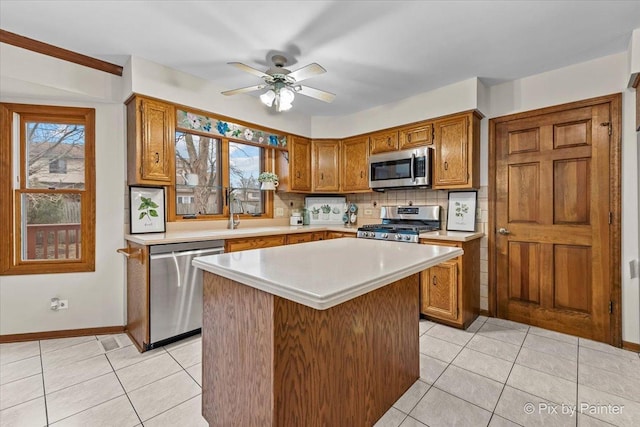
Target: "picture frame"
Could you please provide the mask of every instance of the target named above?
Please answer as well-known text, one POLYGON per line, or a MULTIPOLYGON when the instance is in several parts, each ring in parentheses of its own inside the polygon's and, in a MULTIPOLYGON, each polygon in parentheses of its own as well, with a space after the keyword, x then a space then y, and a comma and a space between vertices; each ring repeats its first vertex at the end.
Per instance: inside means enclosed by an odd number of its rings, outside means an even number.
POLYGON ((153 187, 129 186, 130 210, 130 234, 157 233, 164 233, 166 229, 165 208, 165 191, 164 187, 153 187))
POLYGON ((467 231, 471 232, 475 231, 477 196, 477 191, 449 191, 448 196, 447 227, 447 231, 467 231))

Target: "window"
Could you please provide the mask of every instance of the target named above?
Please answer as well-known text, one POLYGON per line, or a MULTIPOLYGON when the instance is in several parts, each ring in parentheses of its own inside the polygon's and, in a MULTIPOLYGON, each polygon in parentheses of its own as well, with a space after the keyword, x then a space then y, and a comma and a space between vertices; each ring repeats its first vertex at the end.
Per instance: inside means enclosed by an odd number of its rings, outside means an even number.
POLYGON ((268 149, 259 146, 230 141, 225 138, 217 138, 190 131, 177 130, 176 134, 175 151, 175 160, 174 215, 169 215, 175 219, 185 215, 210 216, 228 216, 230 207, 234 213, 256 216, 268 213, 268 197, 260 189, 260 184, 257 179, 260 173, 264 171, 268 156, 268 149))
POLYGON ((10 238, 0 240, 0 274, 56 273, 91 271, 95 269, 95 199, 94 134, 95 110, 86 108, 39 106, 19 104, 0 104, 2 122, 11 124, 3 127, 0 137, 1 188, 3 203, 0 209, 0 232, 10 238))

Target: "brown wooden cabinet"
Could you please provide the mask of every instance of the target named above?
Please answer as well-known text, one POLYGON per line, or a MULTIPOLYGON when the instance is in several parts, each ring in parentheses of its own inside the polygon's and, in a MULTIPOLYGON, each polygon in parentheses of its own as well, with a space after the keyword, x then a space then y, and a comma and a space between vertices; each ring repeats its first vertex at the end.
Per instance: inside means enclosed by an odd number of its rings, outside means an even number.
POLYGON ((479 187, 479 148, 480 116, 476 111, 462 115, 450 117, 435 121, 435 152, 433 164, 433 189, 462 189, 479 187))
POLYGON ((365 137, 356 137, 343 140, 342 143, 341 166, 341 190, 344 192, 370 191, 369 184, 368 155, 369 149, 369 138, 365 137))
POLYGON ((289 234, 286 237, 286 243, 287 245, 323 240, 325 239, 325 231, 319 232, 312 232, 289 234))
POLYGON ((312 173, 313 181, 312 190, 315 192, 338 192, 340 189, 340 140, 314 140, 312 143, 313 152, 312 157, 312 173))
POLYGON ((286 235, 272 235, 270 236, 263 236, 243 238, 233 239, 229 239, 225 241, 225 252, 233 252, 245 250, 265 248, 284 245, 286 242, 286 235))
POLYGON ((327 231, 326 232, 326 239, 331 239, 347 237, 348 238, 354 238, 356 237, 356 233, 347 232, 327 231))
POLYGON ((420 125, 407 127, 399 130, 399 150, 408 149, 433 144, 433 124, 430 123, 420 125))
POLYGON ((277 172, 280 178, 278 190, 282 191, 297 192, 311 192, 312 188, 311 169, 311 139, 295 136, 289 137, 288 152, 284 151, 278 155, 277 167, 278 166, 277 172))
POLYGON ((127 139, 128 185, 142 184, 151 185, 171 185, 174 181, 173 165, 175 146, 175 127, 176 117, 173 105, 168 104, 152 99, 139 96, 134 96, 127 101, 127 139))
POLYGON ((480 288, 480 274, 479 270, 480 256, 480 239, 464 242, 455 242, 421 239, 421 243, 460 247, 465 253, 461 256, 430 268, 421 273, 421 294, 420 313, 429 319, 449 325, 465 329, 479 316, 480 288))
POLYGON ((384 131, 373 134, 370 137, 370 153, 373 154, 394 151, 398 150, 398 130, 392 131, 384 131))

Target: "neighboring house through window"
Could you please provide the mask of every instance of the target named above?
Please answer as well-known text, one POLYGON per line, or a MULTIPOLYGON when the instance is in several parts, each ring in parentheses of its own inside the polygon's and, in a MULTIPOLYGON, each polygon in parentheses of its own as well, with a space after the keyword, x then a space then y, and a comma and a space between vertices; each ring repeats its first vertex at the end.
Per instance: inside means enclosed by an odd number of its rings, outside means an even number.
POLYGON ((0 137, 0 163, 2 167, 0 174, 2 204, 0 208, 0 234, 7 237, 0 240, 0 274, 54 273, 95 271, 95 172, 94 145, 95 109, 1 103, 0 109, 3 125, 0 137))

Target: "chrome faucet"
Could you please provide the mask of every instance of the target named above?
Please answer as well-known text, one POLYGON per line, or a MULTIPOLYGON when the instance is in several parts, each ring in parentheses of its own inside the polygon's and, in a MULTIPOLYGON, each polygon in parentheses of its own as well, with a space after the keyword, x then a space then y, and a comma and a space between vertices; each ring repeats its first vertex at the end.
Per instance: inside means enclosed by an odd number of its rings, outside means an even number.
POLYGON ((236 190, 231 187, 229 187, 227 191, 228 191, 228 196, 229 214, 228 229, 234 229, 238 228, 240 221, 239 216, 240 215, 236 213, 236 218, 238 219, 234 219, 234 214, 233 210, 234 198, 233 192, 236 190))

